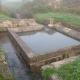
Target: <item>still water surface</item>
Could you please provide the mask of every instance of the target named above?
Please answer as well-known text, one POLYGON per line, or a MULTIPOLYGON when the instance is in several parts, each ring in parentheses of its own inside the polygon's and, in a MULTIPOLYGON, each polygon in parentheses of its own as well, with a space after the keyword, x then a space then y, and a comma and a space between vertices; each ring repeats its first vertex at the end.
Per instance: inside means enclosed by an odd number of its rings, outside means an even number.
POLYGON ((65 35, 58 32, 52 29, 46 28, 45 29, 44 31, 36 32, 21 33, 19 33, 20 38, 29 46, 34 53, 39 54, 51 51, 56 50, 67 47, 72 46, 78 44, 80 44, 80 42, 65 35))

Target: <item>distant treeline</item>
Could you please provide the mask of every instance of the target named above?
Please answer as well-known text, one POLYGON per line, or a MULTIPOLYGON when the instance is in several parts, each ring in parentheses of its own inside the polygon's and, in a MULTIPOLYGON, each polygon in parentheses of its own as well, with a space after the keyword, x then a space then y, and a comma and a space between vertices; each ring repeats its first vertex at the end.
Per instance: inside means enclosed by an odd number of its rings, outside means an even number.
POLYGON ((80 15, 80 0, 34 0, 32 1, 28 1, 23 4, 19 11, 25 16, 29 18, 30 18, 34 15, 32 14, 43 13, 53 12, 64 13, 71 13, 80 15))

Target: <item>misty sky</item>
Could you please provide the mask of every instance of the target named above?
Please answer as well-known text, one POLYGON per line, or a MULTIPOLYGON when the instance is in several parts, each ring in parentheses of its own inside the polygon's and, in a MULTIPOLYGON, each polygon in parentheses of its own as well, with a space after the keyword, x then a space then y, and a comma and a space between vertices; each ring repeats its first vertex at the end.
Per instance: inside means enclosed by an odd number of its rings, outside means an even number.
POLYGON ((17 2, 22 0, 0 0, 3 2, 1 3, 12 2, 17 2))
POLYGON ((22 1, 20 0, 0 0, 3 1, 22 1))

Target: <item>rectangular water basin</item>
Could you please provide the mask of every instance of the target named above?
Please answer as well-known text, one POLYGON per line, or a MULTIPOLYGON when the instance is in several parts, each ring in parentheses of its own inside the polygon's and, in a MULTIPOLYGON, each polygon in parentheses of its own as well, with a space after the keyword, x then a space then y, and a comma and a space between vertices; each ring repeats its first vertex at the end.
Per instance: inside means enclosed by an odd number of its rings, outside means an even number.
POLYGON ((40 54, 48 52, 57 50, 68 47, 75 45, 80 44, 80 42, 63 34, 56 31, 52 29, 47 29, 49 28, 45 29, 44 31, 35 32, 31 32, 21 33, 18 34, 21 39, 28 45, 35 54, 40 54))

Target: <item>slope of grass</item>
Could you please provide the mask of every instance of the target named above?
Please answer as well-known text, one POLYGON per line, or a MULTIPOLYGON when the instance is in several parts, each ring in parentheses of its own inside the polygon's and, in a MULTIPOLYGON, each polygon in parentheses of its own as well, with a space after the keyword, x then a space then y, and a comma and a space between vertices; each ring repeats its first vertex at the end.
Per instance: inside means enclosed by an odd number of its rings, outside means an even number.
POLYGON ((14 18, 11 18, 3 14, 0 14, 0 20, 12 20, 14 18))
POLYGON ((57 73, 61 79, 62 80, 80 80, 80 58, 79 58, 74 61, 69 63, 62 66, 58 69, 55 69, 57 70, 53 73, 51 72, 55 70, 53 67, 53 69, 51 68, 45 69, 42 73, 43 78, 44 77, 44 80, 46 80, 44 76, 45 75, 46 77, 52 75, 52 74, 57 73), (51 70, 51 71, 50 72, 50 70, 51 70))
POLYGON ((36 20, 38 22, 42 24, 43 24, 45 19, 48 18, 54 18, 55 22, 61 22, 65 24, 75 25, 76 26, 80 27, 80 16, 78 16, 74 14, 67 14, 53 13, 45 13, 43 14, 35 14, 34 17, 36 20))
POLYGON ((80 58, 75 61, 68 64, 64 65, 60 68, 57 70, 58 75, 63 79, 61 80, 80 80, 80 58))

